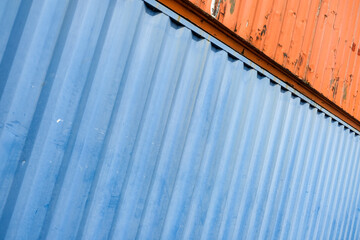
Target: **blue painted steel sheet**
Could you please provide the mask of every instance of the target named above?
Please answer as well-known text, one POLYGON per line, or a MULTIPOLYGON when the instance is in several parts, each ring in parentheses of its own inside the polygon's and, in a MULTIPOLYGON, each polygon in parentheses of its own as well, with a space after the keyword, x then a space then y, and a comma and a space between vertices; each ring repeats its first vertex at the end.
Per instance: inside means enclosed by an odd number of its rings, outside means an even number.
POLYGON ((359 192, 360 146, 358 134, 313 103, 237 54, 229 54, 232 50, 212 38, 203 38, 206 34, 183 19, 179 20, 178 16, 152 0, 147 4, 139 0, 72 0, 34 1, 2 0, 0 6, 0 239, 107 239, 258 239, 359 239, 359 192))

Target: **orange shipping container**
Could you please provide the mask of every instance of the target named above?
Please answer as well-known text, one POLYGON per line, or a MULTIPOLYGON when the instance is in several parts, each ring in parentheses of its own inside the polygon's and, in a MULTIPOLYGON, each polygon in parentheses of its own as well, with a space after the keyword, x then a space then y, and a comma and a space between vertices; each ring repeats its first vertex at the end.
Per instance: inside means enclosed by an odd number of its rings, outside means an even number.
POLYGON ((358 94, 360 81, 359 73, 360 65, 360 44, 359 40, 360 34, 360 1, 356 0, 306 0, 302 1, 290 0, 189 0, 193 3, 211 15, 231 30, 314 88, 319 92, 342 108, 351 115, 360 120, 360 95, 358 94))

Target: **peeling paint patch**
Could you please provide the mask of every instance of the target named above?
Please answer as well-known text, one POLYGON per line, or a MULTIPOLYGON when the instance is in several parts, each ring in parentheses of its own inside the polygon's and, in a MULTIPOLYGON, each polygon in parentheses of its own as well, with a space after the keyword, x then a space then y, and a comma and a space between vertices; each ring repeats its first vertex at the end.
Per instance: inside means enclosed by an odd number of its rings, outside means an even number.
POLYGON ((348 86, 346 81, 344 81, 344 85, 342 97, 343 100, 346 100, 347 96, 347 94, 348 86))
MULTIPOLYGON (((221 22, 223 22, 223 20, 225 16, 227 4, 220 4, 219 7, 219 13, 217 19, 218 20, 221 22)), ((219 1, 222 3, 224 3, 224 1, 222 0, 219 1)))
POLYGON ((337 78, 331 80, 331 90, 333 93, 333 98, 334 100, 337 94, 339 79, 339 77, 335 77, 337 78))
POLYGON ((230 8, 230 13, 233 14, 235 7, 236 0, 230 0, 231 7, 230 8))
POLYGON ((345 100, 346 100, 348 92, 348 90, 352 83, 353 79, 353 75, 351 73, 349 76, 349 83, 346 78, 345 80, 344 83, 343 93, 343 95, 342 99, 345 100))
POLYGON ((211 5, 211 15, 216 18, 219 12, 220 6, 220 4, 222 0, 212 0, 211 5))

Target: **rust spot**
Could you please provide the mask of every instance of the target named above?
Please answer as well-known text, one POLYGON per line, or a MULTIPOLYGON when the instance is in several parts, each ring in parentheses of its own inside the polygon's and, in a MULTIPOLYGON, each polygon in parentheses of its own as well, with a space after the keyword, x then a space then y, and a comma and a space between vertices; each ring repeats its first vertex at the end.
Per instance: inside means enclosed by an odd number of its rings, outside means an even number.
POLYGON ((283 53, 284 58, 287 58, 288 57, 286 53, 283 53))
POLYGON ((260 34, 262 38, 263 35, 264 36, 267 30, 267 29, 266 25, 264 25, 262 30, 260 34))
POLYGON ((256 36, 256 40, 262 40, 262 38, 266 33, 266 29, 267 31, 266 24, 265 26, 264 24, 262 29, 258 28, 257 31, 256 36))
POLYGON ((305 78, 303 79, 301 79, 304 83, 310 86, 311 86, 307 79, 305 78))
POLYGON ((234 32, 237 32, 237 22, 235 25, 234 32))
POLYGON ((301 54, 299 54, 298 66, 300 67, 301 66, 303 62, 303 58, 301 54))
POLYGON ((244 55, 245 49, 244 47, 242 51, 242 52, 239 54, 244 55))
POLYGON ((352 43, 352 48, 351 46, 352 51, 355 51, 356 47, 356 44, 354 43, 352 43))
POLYGON ((360 56, 360 49, 359 47, 357 55, 360 56))
POLYGON ((268 19, 270 14, 269 12, 265 17, 265 19, 268 19))
POLYGON ((249 42, 252 42, 253 41, 253 37, 251 35, 249 38, 249 42))
POLYGON ((312 68, 308 65, 307 67, 308 71, 312 72, 312 68))

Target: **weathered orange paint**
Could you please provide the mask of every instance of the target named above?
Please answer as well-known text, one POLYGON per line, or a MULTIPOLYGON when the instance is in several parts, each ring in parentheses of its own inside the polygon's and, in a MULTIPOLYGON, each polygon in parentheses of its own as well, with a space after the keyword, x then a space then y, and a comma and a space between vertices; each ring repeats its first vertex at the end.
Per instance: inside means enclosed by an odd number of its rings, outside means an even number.
MULTIPOLYGON (((187 19, 191 22, 211 35, 215 37, 259 66, 283 81, 316 103, 356 129, 360 132, 360 120, 351 115, 328 98, 321 94, 307 83, 299 78, 292 72, 288 70, 273 60, 247 41, 225 26, 209 14, 204 11, 192 2, 185 0, 156 0, 160 3, 163 4, 178 14, 182 17, 187 19)), ((302 13, 303 18, 299 17, 297 20, 297 25, 301 28, 306 28, 305 24, 298 24, 303 22, 307 15, 302 13)), ((354 76, 357 76, 359 68, 355 68, 354 76)), ((297 67, 302 65, 305 63, 300 61, 297 67)), ((304 44, 304 36, 301 39, 301 44, 304 44)), ((354 84, 357 93, 358 86, 354 84)), ((203 3, 207 3, 204 0, 199 0, 203 3)), ((311 0, 308 0, 310 6, 311 0)), ((359 101, 360 101, 360 98, 355 98, 359 101)), ((301 15, 300 11, 298 15, 301 15)), ((290 50, 292 49, 290 45, 290 50)))
POLYGON ((360 53, 359 45, 360 35, 360 0, 305 0, 301 1, 295 0, 189 0, 223 24, 232 31, 284 67, 353 116, 360 120, 360 97, 358 93, 360 81, 359 71, 360 65, 359 57, 360 53))

